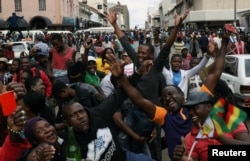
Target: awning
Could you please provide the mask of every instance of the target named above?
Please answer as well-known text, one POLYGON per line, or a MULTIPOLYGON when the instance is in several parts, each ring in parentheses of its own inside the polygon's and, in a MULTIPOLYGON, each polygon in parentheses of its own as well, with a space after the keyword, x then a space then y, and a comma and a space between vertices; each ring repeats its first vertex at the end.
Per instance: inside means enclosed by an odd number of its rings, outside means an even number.
POLYGON ((33 17, 30 21, 30 24, 33 20, 37 19, 41 19, 45 22, 47 26, 51 26, 52 24, 52 22, 48 17, 44 16, 37 16, 33 17))
MULTIPOLYGON (((18 26, 22 28, 22 27, 26 28, 30 26, 29 25, 25 19, 18 19, 17 22, 18 26)), ((5 21, 4 26, 4 28, 9 28, 10 23, 8 22, 10 21, 5 21)))
POLYGON ((243 16, 249 17, 250 15, 250 10, 247 10, 243 11, 237 12, 237 15, 241 17, 245 17, 243 16))
POLYGON ((29 26, 28 22, 24 19, 18 19, 17 24, 18 22, 19 27, 29 27, 29 26))
POLYGON ((62 25, 74 26, 76 23, 76 19, 73 17, 63 17, 62 21, 62 25))

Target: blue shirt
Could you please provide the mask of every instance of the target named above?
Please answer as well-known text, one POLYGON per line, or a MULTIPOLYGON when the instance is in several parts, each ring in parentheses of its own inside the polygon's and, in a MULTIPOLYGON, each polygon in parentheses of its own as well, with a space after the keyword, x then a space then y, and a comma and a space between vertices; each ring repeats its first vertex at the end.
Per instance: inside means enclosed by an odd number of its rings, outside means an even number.
POLYGON ((164 127, 165 135, 167 142, 167 144, 169 156, 173 161, 173 152, 176 145, 180 145, 181 143, 181 136, 185 136, 191 129, 192 121, 189 115, 188 109, 187 108, 183 108, 183 110, 181 109, 179 113, 174 113, 176 114, 170 113, 168 111, 168 113, 165 118, 165 122, 164 127))
POLYGON ((173 72, 173 84, 177 86, 178 86, 181 81, 181 72, 180 71, 178 72, 173 72))

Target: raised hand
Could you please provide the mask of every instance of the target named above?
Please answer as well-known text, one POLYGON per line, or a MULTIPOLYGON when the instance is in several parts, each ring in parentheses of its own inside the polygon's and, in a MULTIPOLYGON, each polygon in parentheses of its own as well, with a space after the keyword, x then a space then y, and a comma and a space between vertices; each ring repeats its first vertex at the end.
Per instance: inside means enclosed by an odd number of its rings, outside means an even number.
POLYGON ((92 39, 88 38, 88 39, 84 41, 83 45, 85 49, 85 50, 89 50, 91 48, 93 44, 92 39))
POLYGON ((145 60, 141 65, 137 71, 139 74, 143 75, 148 73, 151 69, 153 65, 153 61, 151 60, 145 60))
POLYGON ((182 23, 188 15, 189 14, 189 10, 185 11, 185 13, 181 16, 176 14, 175 17, 175 25, 176 27, 180 27, 182 23))
POLYGON ((26 113, 22 108, 21 106, 18 106, 14 112, 9 116, 7 120, 8 126, 10 130, 11 131, 15 133, 17 133, 23 130, 25 125, 27 121, 27 118, 26 113))
POLYGON ((106 56, 106 60, 107 62, 110 66, 110 71, 111 71, 113 76, 116 77, 118 77, 123 76, 124 70, 124 68, 123 68, 125 64, 125 62, 122 62, 117 59, 116 58, 115 56, 111 54, 107 54, 106 56))
POLYGON ((27 157, 26 161, 50 161, 54 158, 55 152, 56 151, 54 147, 46 143, 41 143, 31 151, 27 157))
POLYGON ((105 12, 106 17, 108 21, 109 21, 111 25, 114 25, 116 23, 117 19, 117 12, 113 11, 114 10, 109 10, 109 13, 105 12))
POLYGON ((222 43, 228 44, 230 39, 230 37, 232 34, 233 33, 227 30, 226 29, 224 26, 223 30, 222 39, 222 43))
POLYGON ((17 97, 25 95, 26 91, 26 90, 23 84, 15 82, 11 82, 6 85, 6 90, 9 91, 14 90, 14 91, 17 95, 17 97))

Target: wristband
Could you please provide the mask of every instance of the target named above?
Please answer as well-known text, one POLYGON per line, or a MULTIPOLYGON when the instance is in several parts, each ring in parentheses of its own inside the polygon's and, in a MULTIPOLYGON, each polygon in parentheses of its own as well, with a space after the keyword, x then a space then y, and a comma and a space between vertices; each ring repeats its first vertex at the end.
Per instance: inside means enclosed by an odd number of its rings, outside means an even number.
POLYGON ((16 130, 12 129, 8 126, 7 125, 7 129, 11 131, 10 132, 14 134, 18 134, 20 137, 24 139, 25 138, 24 131, 23 130, 19 131, 14 131, 16 130))

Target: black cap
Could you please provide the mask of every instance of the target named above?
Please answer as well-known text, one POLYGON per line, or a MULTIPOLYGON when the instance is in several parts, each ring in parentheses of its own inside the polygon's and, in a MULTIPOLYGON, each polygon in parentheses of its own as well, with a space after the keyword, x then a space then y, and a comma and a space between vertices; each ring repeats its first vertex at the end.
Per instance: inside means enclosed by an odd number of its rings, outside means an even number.
POLYGON ((184 107, 189 107, 200 104, 207 103, 213 103, 213 97, 207 93, 205 92, 199 91, 197 92, 193 92, 189 94, 186 104, 185 103, 184 107))

